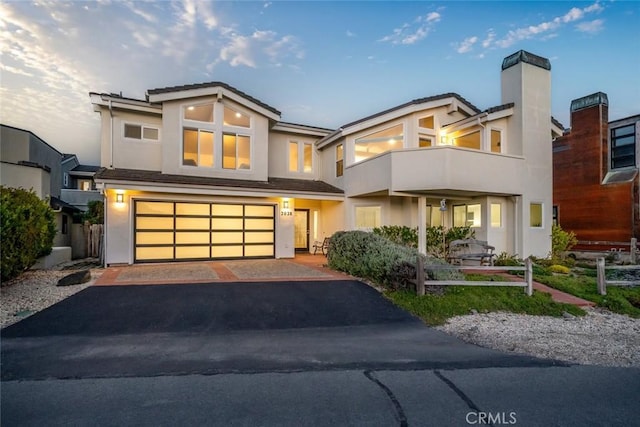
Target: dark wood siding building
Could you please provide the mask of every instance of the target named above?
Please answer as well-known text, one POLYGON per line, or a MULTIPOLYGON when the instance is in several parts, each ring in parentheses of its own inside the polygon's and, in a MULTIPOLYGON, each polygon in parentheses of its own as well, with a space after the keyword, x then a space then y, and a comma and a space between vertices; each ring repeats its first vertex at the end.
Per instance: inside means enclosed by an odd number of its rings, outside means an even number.
POLYGON ((638 171, 638 134, 640 130, 640 115, 609 122, 608 117, 608 100, 606 94, 600 92, 571 101, 571 129, 553 142, 553 192, 555 221, 565 230, 575 232, 579 241, 578 249, 608 250, 612 248, 628 248, 631 238, 640 238, 640 191, 638 171))

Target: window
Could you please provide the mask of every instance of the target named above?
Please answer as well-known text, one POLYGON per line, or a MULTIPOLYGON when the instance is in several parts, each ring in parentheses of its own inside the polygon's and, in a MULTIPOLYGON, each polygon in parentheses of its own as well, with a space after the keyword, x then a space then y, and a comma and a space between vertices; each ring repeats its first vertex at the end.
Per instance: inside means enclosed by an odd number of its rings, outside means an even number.
POLYGON ((453 145, 460 147, 475 149, 481 149, 481 142, 480 131, 474 131, 476 132, 469 133, 465 135, 460 136, 453 139, 453 145))
POLYGON ((635 166, 635 143, 635 124, 629 125, 617 128, 611 130, 611 167, 612 169, 635 166))
POLYGON ((250 127, 250 118, 247 116, 226 106, 224 108, 224 125, 227 126, 243 127, 248 128, 250 127))
POLYGON ((418 125, 419 127, 427 129, 434 129, 434 117, 432 116, 427 116, 429 117, 424 117, 420 119, 419 118, 418 125))
POLYGON ((439 207, 435 208, 427 204, 426 209, 426 227, 434 227, 443 225, 442 222, 442 212, 439 207))
POLYGON ((142 141, 146 141, 155 142, 159 140, 159 129, 154 127, 147 126, 138 124, 124 123, 124 137, 129 139, 133 139, 142 141))
POLYGON ((426 147, 431 147, 433 144, 433 137, 421 134, 419 136, 419 147, 423 148, 426 147))
POLYGON ((356 228, 361 229, 372 229, 380 226, 381 222, 381 206, 360 206, 355 208, 355 224, 356 228))
POLYGON ((472 227, 481 227, 481 204, 475 204, 473 205, 458 205, 453 207, 453 225, 456 227, 463 227, 467 226, 472 227))
POLYGON ((418 119, 418 123, 419 131, 418 146, 422 148, 434 146, 435 137, 436 137, 434 121, 434 116, 429 116, 418 119))
POLYGON ((91 180, 83 179, 79 180, 78 181, 78 189, 79 189, 83 191, 87 191, 91 190, 92 185, 91 180))
POLYGON ((182 164, 186 166, 217 168, 232 170, 251 170, 251 117, 221 102, 208 102, 210 103, 184 105, 182 110, 183 126, 183 157, 182 164))
POLYGON ((502 152, 501 151, 501 146, 502 134, 501 130, 491 129, 491 152, 498 153, 502 152))
POLYGON ((541 228, 543 223, 543 208, 542 204, 538 203, 530 203, 530 226, 536 228, 541 228))
POLYGON ((395 148, 403 148, 403 125, 399 124, 390 128, 370 134, 355 141, 355 162, 358 162, 388 151, 395 148))
POLYGON ((62 219, 61 234, 65 235, 68 234, 68 219, 67 215, 62 215, 62 219))
POLYGON ((222 167, 225 169, 250 169, 250 137, 245 135, 238 135, 231 133, 224 133, 223 138, 223 163, 222 167))
POLYGON ((213 147, 214 143, 214 133, 209 131, 185 128, 183 131, 183 165, 190 166, 213 167, 214 157, 213 147))
POLYGON ((68 187, 69 185, 69 175, 66 171, 63 176, 63 183, 64 187, 68 187))
POLYGON ((558 206, 553 206, 552 209, 552 222, 554 226, 560 225, 559 224, 558 219, 558 206))
POLYGON ((300 172, 308 173, 312 172, 312 157, 313 153, 312 144, 308 143, 300 143, 293 141, 289 143, 289 151, 288 155, 289 169, 290 172, 300 172))
POLYGON ((339 177, 343 175, 344 161, 344 155, 343 144, 338 144, 336 147, 336 177, 339 177))
POLYGON ((493 227, 497 228, 502 227, 502 216, 501 209, 502 205, 499 203, 491 203, 490 209, 491 221, 491 227, 493 227))

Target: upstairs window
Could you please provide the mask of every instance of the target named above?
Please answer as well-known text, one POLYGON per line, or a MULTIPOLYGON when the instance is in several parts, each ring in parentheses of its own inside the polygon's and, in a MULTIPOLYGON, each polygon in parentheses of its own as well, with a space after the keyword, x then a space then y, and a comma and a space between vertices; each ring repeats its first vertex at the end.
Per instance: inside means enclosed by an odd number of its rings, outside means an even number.
POLYGON ((159 139, 159 129, 154 127, 137 124, 125 123, 124 126, 124 136, 125 138, 143 141, 157 142, 159 139))
POLYGON ((214 163, 214 133, 210 131, 188 128, 183 129, 183 159, 182 164, 186 166, 190 166, 213 167, 214 163))
POLYGON ((395 148, 402 148, 404 143, 403 138, 403 124, 398 124, 398 125, 373 133, 361 138, 356 139, 355 144, 355 162, 359 162, 369 158, 388 151, 395 148))
POLYGON ((436 136, 435 129, 434 116, 426 116, 428 117, 423 117, 418 120, 418 146, 421 148, 429 147, 433 146, 436 136))
POLYGON ((250 126, 250 118, 247 116, 226 106, 224 108, 224 126, 229 126, 249 128, 250 126))
POLYGON ((239 135, 231 133, 224 133, 223 138, 223 163, 222 167, 225 169, 241 169, 246 170, 251 168, 250 154, 251 148, 250 141, 250 137, 245 135, 239 135))
POLYGON ((499 130, 495 129, 491 129, 491 152, 497 153, 501 153, 502 147, 501 149, 502 143, 502 132, 499 130))
POLYGON ((185 107, 183 116, 185 120, 189 120, 208 123, 214 123, 214 114, 213 116, 214 106, 212 102, 208 104, 200 105, 190 105, 185 107))
POLYGON ((617 128, 611 130, 611 168, 614 169, 635 166, 636 162, 635 157, 636 146, 635 135, 635 124, 629 125, 617 128))
POLYGON ((344 153, 343 144, 338 144, 336 147, 336 177, 339 177, 343 175, 344 167, 344 153))
POLYGON ((455 146, 474 149, 480 150, 481 146, 481 138, 480 131, 476 131, 457 137, 453 137, 453 145, 455 146))
POLYGON ((311 143, 300 143, 292 140, 289 144, 289 151, 288 155, 289 169, 290 172, 296 172, 311 173, 313 169, 312 159, 313 155, 313 148, 311 143))

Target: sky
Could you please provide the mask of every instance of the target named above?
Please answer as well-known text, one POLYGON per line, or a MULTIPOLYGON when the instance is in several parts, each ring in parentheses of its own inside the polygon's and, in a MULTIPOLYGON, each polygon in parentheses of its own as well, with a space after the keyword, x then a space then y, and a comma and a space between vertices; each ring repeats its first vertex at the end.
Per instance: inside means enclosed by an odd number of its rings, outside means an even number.
POLYGON ((570 126, 569 111, 571 100, 602 90, 609 96, 609 120, 640 114, 640 2, 632 1, 510 1, 449 1, 445 2, 363 1, 167 1, 0 1, 0 120, 3 124, 30 130, 63 153, 76 153, 83 164, 99 164, 99 114, 93 111, 88 92, 122 93, 126 97, 144 99, 147 90, 169 86, 216 81, 225 82, 281 111, 283 121, 334 129, 358 119, 415 99, 450 92, 458 93, 481 110, 500 104, 500 69, 503 58, 521 49, 550 59, 552 67, 552 115, 566 127, 570 126))

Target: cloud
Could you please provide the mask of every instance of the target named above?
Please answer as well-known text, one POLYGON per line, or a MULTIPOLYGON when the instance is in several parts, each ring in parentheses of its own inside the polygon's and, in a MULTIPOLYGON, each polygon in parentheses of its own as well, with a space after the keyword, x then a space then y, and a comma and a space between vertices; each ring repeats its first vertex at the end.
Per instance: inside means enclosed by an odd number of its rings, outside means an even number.
POLYGON ((460 43, 457 45, 456 50, 459 53, 466 53, 472 50, 473 49, 473 45, 478 41, 478 37, 474 36, 465 39, 460 43))
POLYGON ((600 32, 604 29, 604 21, 600 19, 598 19, 591 21, 587 22, 583 22, 576 25, 576 29, 581 32, 592 34, 596 34, 600 32))
POLYGON ((427 14, 419 16, 411 23, 404 23, 399 27, 394 29, 391 34, 385 36, 378 40, 380 42, 388 42, 394 45, 412 45, 427 37, 437 22, 438 23, 441 19, 441 15, 437 12, 431 12, 427 14))
POLYGON ((356 37, 356 34, 353 32, 349 30, 346 31, 346 36, 349 37, 356 37))
MULTIPOLYGON (((563 15, 555 17, 548 21, 511 30, 503 38, 498 38, 494 29, 492 28, 487 31, 487 35, 481 44, 484 49, 490 49, 495 47, 502 48, 507 48, 523 40, 536 38, 542 40, 547 40, 558 36, 557 31, 568 24, 574 22, 584 19, 587 15, 600 12, 604 9, 598 1, 586 7, 582 8, 573 7, 563 15)), ((598 19, 590 22, 577 23, 576 28, 579 31, 594 34, 603 29, 603 21, 598 19)), ((471 36, 458 43, 454 43, 453 45, 457 52, 461 54, 467 53, 471 51, 473 46, 477 41, 477 36, 471 36)), ((482 57, 485 55, 481 54, 477 57, 482 57)))
POLYGON ((227 41, 224 46, 220 51, 219 59, 235 67, 242 65, 253 68, 257 68, 259 63, 267 63, 274 66, 281 66, 283 59, 290 57, 301 60, 304 56, 304 52, 299 43, 296 37, 290 35, 280 36, 274 31, 260 30, 256 30, 250 35, 237 34, 236 32, 226 33, 227 41))

